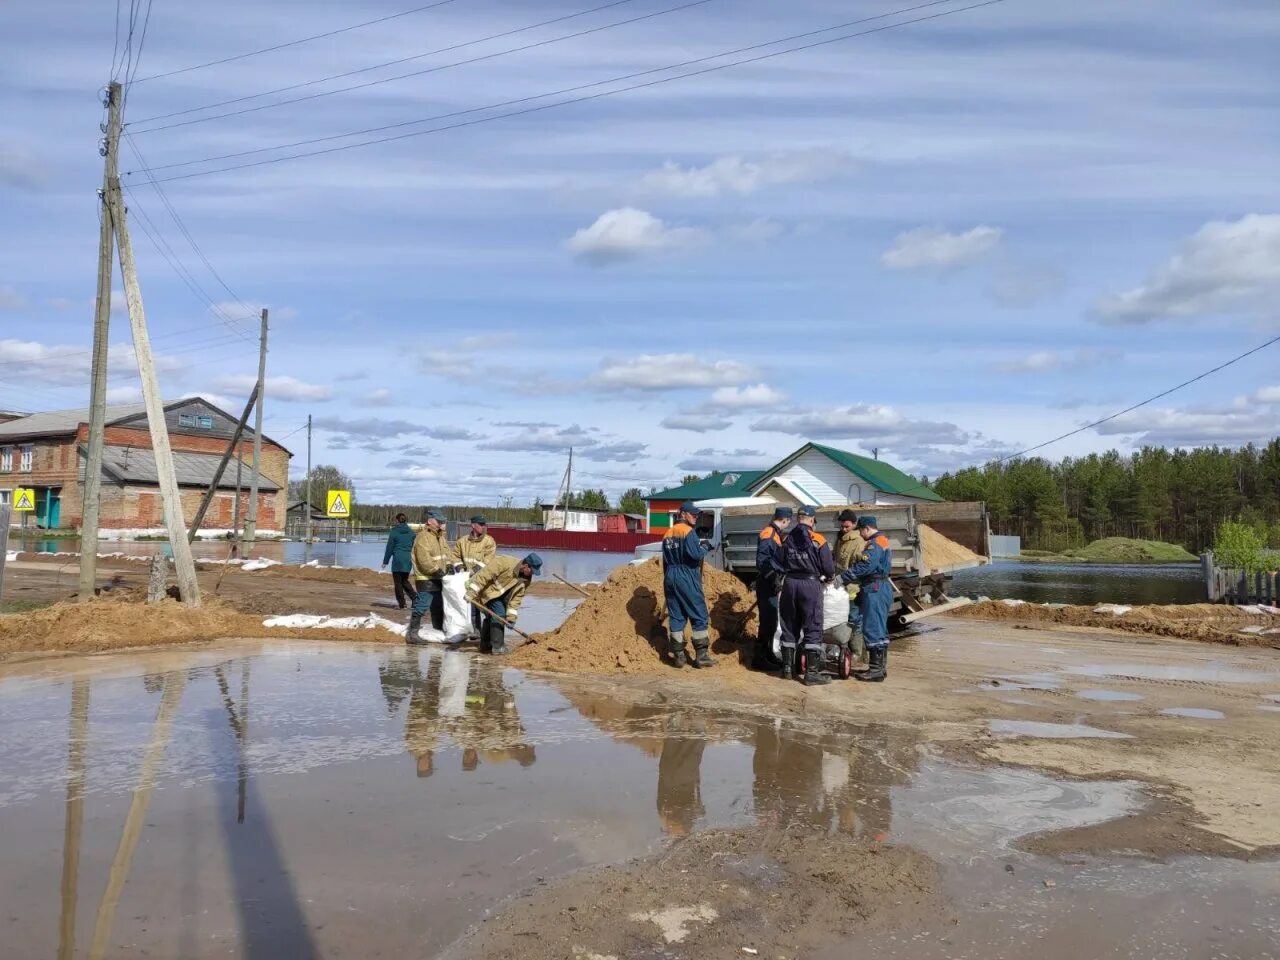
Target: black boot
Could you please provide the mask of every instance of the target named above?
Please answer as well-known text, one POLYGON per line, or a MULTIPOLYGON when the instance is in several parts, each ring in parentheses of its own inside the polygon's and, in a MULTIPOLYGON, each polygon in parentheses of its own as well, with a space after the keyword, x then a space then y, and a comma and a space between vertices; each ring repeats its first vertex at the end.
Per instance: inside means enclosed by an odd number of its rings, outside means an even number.
POLYGON ((505 628, 500 624, 496 622, 490 628, 488 636, 488 648, 487 652, 493 655, 503 655, 508 652, 505 642, 505 628))
POLYGON ((406 643, 410 645, 422 645, 427 642, 421 637, 420 631, 422 619, 422 615, 418 613, 411 614, 407 632, 406 633, 406 643))
POLYGON ((887 675, 887 664, 888 646, 882 646, 874 648, 868 648, 870 667, 867 671, 853 674, 858 681, 872 682, 883 682, 887 675))
POLYGON ((782 678, 788 680, 793 679, 795 675, 795 669, 796 649, 792 647, 782 647, 782 678))
POLYGON ((804 683, 807 686, 830 684, 833 679, 822 672, 823 654, 818 650, 810 649, 806 651, 804 683))
POLYGON ((715 660, 709 655, 709 646, 710 642, 708 634, 704 631, 700 632, 695 631, 692 638, 696 656, 693 662, 695 668, 709 668, 715 666, 715 660))
POLYGON ((683 634, 677 636, 671 635, 668 631, 667 641, 668 655, 668 659, 672 666, 677 668, 681 668, 687 664, 687 657, 683 638, 683 634))

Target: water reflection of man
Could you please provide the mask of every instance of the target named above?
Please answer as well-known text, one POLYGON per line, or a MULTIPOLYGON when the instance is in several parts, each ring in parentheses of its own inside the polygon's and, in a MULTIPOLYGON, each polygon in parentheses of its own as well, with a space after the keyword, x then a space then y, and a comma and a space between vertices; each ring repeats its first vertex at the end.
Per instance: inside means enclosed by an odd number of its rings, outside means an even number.
POLYGON ((824 795, 823 785, 823 749, 817 737, 803 734, 774 720, 766 720, 756 724, 755 733, 753 798, 757 818, 766 824, 780 828, 823 829, 824 795))
POLYGON ((405 726, 405 738, 407 750, 415 761, 416 773, 419 778, 430 777, 434 771, 434 753, 437 748, 443 723, 440 713, 440 673, 438 659, 433 657, 428 661, 426 677, 421 676, 415 657, 411 668, 415 676, 413 681, 405 726))
POLYGON ((705 812, 700 793, 700 769, 706 741, 704 736, 671 729, 663 743, 658 766, 657 811, 666 834, 676 837, 688 836, 695 823, 705 812))
POLYGON ((400 706, 412 692, 414 685, 419 679, 417 652, 403 649, 396 649, 378 666, 379 682, 386 704, 389 716, 394 716, 398 711, 400 706))

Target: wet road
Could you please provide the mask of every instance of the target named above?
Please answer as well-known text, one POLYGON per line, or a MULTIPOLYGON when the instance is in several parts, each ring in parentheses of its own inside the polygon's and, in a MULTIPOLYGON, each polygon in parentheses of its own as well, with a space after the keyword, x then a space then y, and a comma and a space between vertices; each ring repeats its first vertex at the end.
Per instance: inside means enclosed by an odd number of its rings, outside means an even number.
POLYGON ((956 914, 923 918, 915 930, 865 940, 884 957, 1024 956, 1033 946, 1041 956, 1139 957, 1263 957, 1280 951, 1273 901, 1280 893, 1275 866, 1187 856, 1162 864, 1117 857, 1050 858, 1019 851, 1017 840, 1045 831, 1080 828, 1143 811, 1150 799, 1135 782, 1099 779, 1069 783, 1030 769, 967 766, 944 760, 912 725, 776 718, 623 700, 607 684, 536 680, 456 652, 294 642, 49 663, 0 673, 0 912, 8 957, 434 957, 513 896, 585 865, 623 860, 655 849, 666 839, 718 827, 813 830, 909 844, 942 863, 956 914))

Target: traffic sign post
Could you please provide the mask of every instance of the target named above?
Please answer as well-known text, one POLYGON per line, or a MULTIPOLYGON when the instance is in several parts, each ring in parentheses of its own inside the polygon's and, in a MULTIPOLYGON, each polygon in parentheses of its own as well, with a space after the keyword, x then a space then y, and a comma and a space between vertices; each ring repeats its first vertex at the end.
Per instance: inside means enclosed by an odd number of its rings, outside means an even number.
POLYGON ((36 509, 36 501, 35 490, 32 488, 15 488, 12 493, 12 510, 15 512, 34 512, 36 509))
POLYGON ((326 504, 326 517, 345 519, 349 518, 351 514, 351 496, 349 490, 337 490, 331 489, 327 491, 326 504))

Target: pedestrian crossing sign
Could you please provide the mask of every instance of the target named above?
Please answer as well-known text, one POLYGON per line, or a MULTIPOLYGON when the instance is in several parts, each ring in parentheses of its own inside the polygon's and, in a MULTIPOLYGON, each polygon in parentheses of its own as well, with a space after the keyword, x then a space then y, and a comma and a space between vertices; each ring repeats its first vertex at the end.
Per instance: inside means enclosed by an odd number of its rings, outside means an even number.
POLYGON ((351 510, 351 498, 349 490, 328 490, 326 514, 328 518, 349 518, 351 510))
POLYGON ((31 488, 18 488, 13 490, 12 497, 12 508, 14 512, 33 512, 36 508, 35 490, 31 488))

